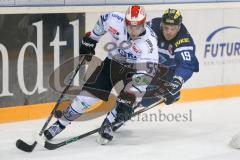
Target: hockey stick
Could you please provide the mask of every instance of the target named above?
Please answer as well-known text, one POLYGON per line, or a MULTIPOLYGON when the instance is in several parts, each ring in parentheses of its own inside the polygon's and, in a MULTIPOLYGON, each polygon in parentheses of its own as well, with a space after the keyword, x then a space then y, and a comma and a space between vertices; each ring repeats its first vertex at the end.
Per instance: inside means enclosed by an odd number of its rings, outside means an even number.
MULTIPOLYGON (((75 69, 74 73, 71 78, 68 84, 63 91, 61 95, 57 101, 57 102, 54 107, 46 121, 39 134, 39 136, 41 136, 51 120, 56 111, 64 96, 68 89, 70 88, 71 84, 73 81, 77 73, 84 62, 86 58, 84 57, 81 63, 79 64, 78 65, 75 69)), ((22 140, 20 139, 19 138, 16 142, 16 147, 21 150, 27 152, 32 152, 36 145, 37 145, 37 141, 35 140, 33 144, 28 144, 22 140)))
MULTIPOLYGON (((100 128, 99 128, 92 130, 86 133, 80 135, 58 143, 50 143, 49 141, 45 141, 44 146, 46 149, 50 150, 54 150, 61 147, 69 144, 73 142, 75 142, 81 139, 96 133, 98 132, 100 128)), ((154 103, 148 107, 146 107, 137 111, 134 113, 133 114, 130 119, 150 109, 155 107, 160 104, 164 102, 166 100, 163 98, 161 98, 161 100, 157 102, 154 103)), ((113 126, 118 123, 117 122, 113 122, 115 123, 110 124, 110 126, 113 126)), ((109 127, 109 125, 105 126, 108 127, 109 127)))

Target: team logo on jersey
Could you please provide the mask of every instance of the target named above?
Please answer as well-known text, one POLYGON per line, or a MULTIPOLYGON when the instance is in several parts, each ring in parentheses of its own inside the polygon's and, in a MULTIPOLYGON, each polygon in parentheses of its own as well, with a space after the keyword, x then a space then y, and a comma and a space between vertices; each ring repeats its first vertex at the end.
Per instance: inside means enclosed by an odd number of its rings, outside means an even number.
POLYGON ((111 34, 116 40, 119 40, 119 32, 114 28, 110 26, 108 30, 111 34))
POLYGON ((118 51, 122 57, 123 57, 130 60, 136 60, 137 58, 137 56, 130 52, 126 52, 126 51, 122 49, 118 49, 118 51))

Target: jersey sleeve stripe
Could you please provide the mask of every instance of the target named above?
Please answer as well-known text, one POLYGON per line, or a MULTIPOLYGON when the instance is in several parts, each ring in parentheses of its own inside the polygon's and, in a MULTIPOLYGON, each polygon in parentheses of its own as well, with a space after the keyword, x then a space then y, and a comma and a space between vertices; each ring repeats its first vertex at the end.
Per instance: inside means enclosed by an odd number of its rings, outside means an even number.
POLYGON ((94 30, 91 32, 97 36, 101 36, 105 34, 97 34, 94 30))
POLYGON ((176 51, 173 52, 177 52, 185 50, 193 50, 193 46, 188 46, 186 47, 180 47, 174 50, 176 51))

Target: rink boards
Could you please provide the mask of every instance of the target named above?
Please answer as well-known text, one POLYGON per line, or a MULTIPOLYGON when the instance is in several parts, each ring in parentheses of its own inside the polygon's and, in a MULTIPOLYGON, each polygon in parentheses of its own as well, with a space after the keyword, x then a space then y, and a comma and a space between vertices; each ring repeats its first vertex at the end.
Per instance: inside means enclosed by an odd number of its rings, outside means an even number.
MULTIPOLYGON (((178 4, 156 5, 146 5, 145 7, 149 19, 156 17, 161 16, 163 10, 170 8, 177 8, 181 10, 184 24, 186 25, 194 40, 196 45, 196 55, 200 63, 200 72, 193 75, 192 79, 185 85, 182 94, 181 102, 194 101, 223 98, 234 97, 240 96, 240 75, 238 69, 240 66, 240 20, 240 2, 235 3, 222 3, 178 4)), ((0 8, 1 14, 21 14, 66 13, 78 13, 80 12, 85 14, 85 21, 84 26, 86 32, 92 29, 98 18, 100 13, 114 11, 124 12, 126 10, 126 6, 113 6, 109 7, 103 6, 86 6, 72 7, 46 7, 38 8, 34 7, 0 8)), ((46 117, 50 112, 54 105, 53 101, 44 101, 40 104, 38 104, 18 105, 9 107, 4 105, 5 108, 0 108, 0 123, 14 121, 36 119, 46 117)), ((18 96, 20 93, 11 95, 7 93, 7 91, 12 92, 5 87, 11 85, 11 83, 5 83, 10 80, 7 76, 5 67, 2 71, 3 78, 1 86, 6 90, 0 94, 0 99, 8 97, 18 96)), ((96 52, 98 57, 102 59, 106 56, 103 47, 108 40, 108 36, 104 36, 102 42, 97 47, 96 52)), ((9 65, 5 60, 2 65, 9 65)), ((3 50, 1 50, 2 58, 3 56, 3 50)), ((43 75, 43 78, 50 75, 43 75)), ((24 91, 21 87, 19 91, 24 91)), ((106 107, 102 107, 103 111, 106 107)))

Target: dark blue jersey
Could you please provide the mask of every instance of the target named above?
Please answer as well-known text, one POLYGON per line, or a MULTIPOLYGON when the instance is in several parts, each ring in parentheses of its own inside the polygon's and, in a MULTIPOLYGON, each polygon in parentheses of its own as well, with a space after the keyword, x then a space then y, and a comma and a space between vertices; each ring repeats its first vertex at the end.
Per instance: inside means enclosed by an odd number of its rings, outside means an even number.
POLYGON ((158 39, 158 47, 159 59, 159 63, 169 66, 170 69, 167 75, 165 76, 167 80, 171 80, 174 76, 180 77, 185 82, 192 76, 193 72, 198 72, 199 70, 199 64, 197 59, 195 55, 195 45, 193 40, 191 36, 184 25, 182 23, 181 26, 180 30, 178 33, 175 38, 169 41, 164 38, 162 31, 161 22, 161 18, 154 18, 149 22, 147 23, 153 30, 156 34, 158 39))

